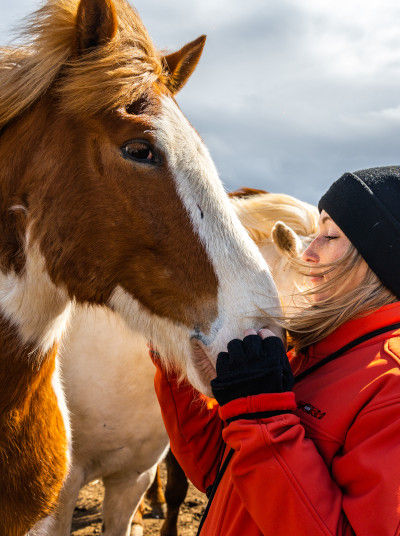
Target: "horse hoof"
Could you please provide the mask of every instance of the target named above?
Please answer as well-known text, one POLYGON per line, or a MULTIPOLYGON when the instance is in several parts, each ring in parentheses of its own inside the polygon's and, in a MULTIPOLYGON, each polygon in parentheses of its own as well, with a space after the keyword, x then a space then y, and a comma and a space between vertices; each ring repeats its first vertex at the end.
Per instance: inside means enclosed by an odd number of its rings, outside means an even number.
POLYGON ((143 527, 144 526, 135 524, 132 526, 131 535, 132 536, 143 536, 143 527))
POLYGON ((158 504, 153 506, 149 514, 148 513, 148 517, 155 519, 165 519, 166 515, 167 507, 165 503, 163 504, 158 504))

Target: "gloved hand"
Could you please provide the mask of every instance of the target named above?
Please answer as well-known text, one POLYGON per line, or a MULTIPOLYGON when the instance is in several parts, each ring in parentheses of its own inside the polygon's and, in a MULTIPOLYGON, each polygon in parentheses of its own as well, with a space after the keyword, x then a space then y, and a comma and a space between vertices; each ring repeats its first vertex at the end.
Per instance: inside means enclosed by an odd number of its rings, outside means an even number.
POLYGON ((235 339, 229 342, 227 346, 228 352, 219 353, 216 364, 217 377, 210 382, 213 393, 219 404, 223 405, 235 399, 263 393, 278 393, 292 390, 294 383, 294 377, 281 339, 273 335, 263 339, 258 335, 248 335, 243 340, 235 339))

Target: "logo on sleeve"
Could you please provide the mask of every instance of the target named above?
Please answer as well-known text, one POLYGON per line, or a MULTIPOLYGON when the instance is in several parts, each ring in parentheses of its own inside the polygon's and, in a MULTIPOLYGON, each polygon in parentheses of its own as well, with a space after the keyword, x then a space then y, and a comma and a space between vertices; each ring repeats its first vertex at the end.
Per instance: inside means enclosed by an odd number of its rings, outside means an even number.
POLYGON ((299 401, 298 404, 298 408, 302 410, 302 411, 315 418, 320 420, 325 417, 326 413, 327 412, 323 412, 310 403, 305 402, 303 401, 299 401))

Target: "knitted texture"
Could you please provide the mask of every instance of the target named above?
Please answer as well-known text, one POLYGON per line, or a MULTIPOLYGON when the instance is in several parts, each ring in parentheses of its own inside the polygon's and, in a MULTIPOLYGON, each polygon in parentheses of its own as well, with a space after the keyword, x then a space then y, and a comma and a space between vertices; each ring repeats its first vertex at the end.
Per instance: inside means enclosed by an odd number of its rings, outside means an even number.
POLYGON ((234 339, 228 343, 228 352, 221 352, 218 356, 216 365, 217 377, 211 383, 213 393, 219 404, 223 405, 235 399, 265 393, 278 393, 292 390, 294 382, 293 376, 283 343, 278 337, 269 337, 263 340, 258 335, 249 335, 242 340, 234 339))

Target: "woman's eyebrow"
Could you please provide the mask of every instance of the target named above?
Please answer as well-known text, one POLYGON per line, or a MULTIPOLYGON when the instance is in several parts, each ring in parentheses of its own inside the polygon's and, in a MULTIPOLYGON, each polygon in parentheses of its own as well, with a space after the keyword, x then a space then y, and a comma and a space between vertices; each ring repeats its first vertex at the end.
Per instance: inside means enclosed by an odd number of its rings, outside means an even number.
POLYGON ((324 216, 321 221, 322 224, 326 222, 327 220, 331 220, 332 221, 330 217, 328 216, 324 216))

